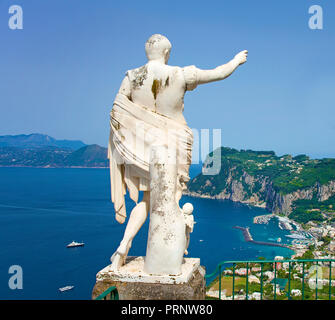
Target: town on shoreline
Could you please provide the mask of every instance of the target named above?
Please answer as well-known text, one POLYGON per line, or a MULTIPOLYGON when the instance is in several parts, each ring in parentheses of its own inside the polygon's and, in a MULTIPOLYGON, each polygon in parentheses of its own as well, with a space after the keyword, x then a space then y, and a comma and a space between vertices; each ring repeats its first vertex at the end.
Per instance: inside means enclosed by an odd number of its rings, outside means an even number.
MULTIPOLYGON (((208 297, 213 299, 232 300, 234 291, 234 299, 243 301, 248 293, 248 299, 253 300, 269 299, 273 299, 275 294, 278 299, 289 299, 299 300, 303 298, 307 300, 313 299, 317 297, 314 291, 316 287, 319 289, 319 297, 326 299, 335 293, 335 259, 335 226, 324 223, 316 223, 311 221, 306 224, 300 224, 284 216, 269 213, 264 215, 256 216, 252 219, 254 224, 268 224, 273 219, 277 219, 279 228, 291 232, 286 237, 292 239, 291 244, 283 244, 281 237, 274 242, 269 242, 255 241, 252 236, 248 227, 233 227, 242 231, 245 241, 254 243, 255 244, 285 247, 294 251, 294 254, 290 257, 278 256, 274 257, 276 268, 270 263, 264 264, 262 270, 260 263, 250 263, 248 268, 245 263, 237 263, 234 268, 230 267, 225 268, 221 277, 221 294, 219 291, 219 275, 208 285, 206 293, 208 297), (322 260, 315 265, 311 262, 299 263, 299 260, 307 260, 309 259, 315 259, 322 260), (246 286, 246 281, 248 281, 248 289, 246 286), (264 294, 260 295, 262 290, 264 290, 264 294), (333 265, 328 261, 333 260, 333 265)), ((265 258, 259 257, 260 261, 265 258)))

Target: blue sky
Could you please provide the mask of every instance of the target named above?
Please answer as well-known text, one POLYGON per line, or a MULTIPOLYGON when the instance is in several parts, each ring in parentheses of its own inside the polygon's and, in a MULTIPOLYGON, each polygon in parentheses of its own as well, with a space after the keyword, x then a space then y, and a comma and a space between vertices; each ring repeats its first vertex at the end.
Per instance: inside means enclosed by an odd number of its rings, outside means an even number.
POLYGON ((198 68, 212 68, 227 62, 243 49, 249 49, 249 61, 225 81, 200 86, 194 91, 186 94, 184 113, 190 128, 221 128, 223 145, 238 148, 261 150, 273 150, 280 154, 290 153, 295 154, 306 153, 314 157, 335 156, 335 57, 335 2, 330 0, 276 0, 170 1, 52 0, 0 0, 0 37, 2 42, 0 58, 0 135, 40 132, 48 134, 59 139, 80 139, 87 143, 107 144, 109 132, 109 112, 125 71, 147 63, 143 44, 152 33, 162 33, 169 38, 173 46, 169 64, 182 66, 195 64, 198 68), (309 15, 308 8, 314 4, 322 5, 324 13, 324 30, 311 30, 308 26, 309 15), (22 5, 24 30, 9 30, 8 25, 8 7, 13 4, 22 5))

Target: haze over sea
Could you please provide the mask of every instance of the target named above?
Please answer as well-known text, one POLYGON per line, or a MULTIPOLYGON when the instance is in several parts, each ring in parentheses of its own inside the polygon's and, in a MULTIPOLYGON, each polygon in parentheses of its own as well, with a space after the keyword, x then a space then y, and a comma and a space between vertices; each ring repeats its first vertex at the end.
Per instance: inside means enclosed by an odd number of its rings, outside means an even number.
MULTIPOLYGON (((109 259, 121 240, 125 227, 115 222, 113 205, 110 201, 109 176, 109 169, 53 169, 31 168, 0 168, 0 299, 90 299, 96 273, 110 263, 109 259), (10 290, 8 284, 9 277, 8 270, 11 265, 20 265, 23 269, 23 290, 10 290), (84 247, 67 249, 66 245, 73 240, 86 242, 84 247), (74 290, 61 293, 57 289, 67 285, 75 285, 74 290)), ((197 223, 194 228, 189 249, 189 257, 200 257, 202 265, 206 267, 207 273, 212 273, 219 261, 232 260, 256 259, 260 256, 271 258, 277 255, 290 256, 294 252, 285 248, 258 245, 244 242, 242 234, 239 230, 233 229, 234 225, 249 226, 254 239, 266 241, 280 237, 286 242, 285 231, 279 229, 277 223, 272 222, 268 225, 252 225, 252 217, 267 213, 264 209, 251 207, 229 201, 192 198, 184 195, 180 203, 191 202, 194 207, 194 216, 197 223)), ((135 239, 129 255, 145 255, 148 225, 149 219, 147 221, 135 239)), ((193 165, 190 171, 191 178, 201 171, 199 166, 193 165)), ((134 206, 133 202, 127 197, 127 213, 134 206)))

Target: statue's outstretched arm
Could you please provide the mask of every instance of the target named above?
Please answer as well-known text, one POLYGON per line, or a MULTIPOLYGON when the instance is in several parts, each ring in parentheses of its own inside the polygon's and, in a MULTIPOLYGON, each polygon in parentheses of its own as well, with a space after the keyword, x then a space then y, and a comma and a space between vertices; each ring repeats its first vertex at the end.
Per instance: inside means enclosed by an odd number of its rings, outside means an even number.
POLYGON ((226 78, 232 74, 236 69, 239 65, 241 65, 245 63, 247 59, 248 52, 249 51, 245 50, 237 54, 231 61, 226 64, 217 67, 217 68, 210 70, 205 70, 197 69, 197 82, 198 84, 202 84, 210 82, 222 80, 226 78))

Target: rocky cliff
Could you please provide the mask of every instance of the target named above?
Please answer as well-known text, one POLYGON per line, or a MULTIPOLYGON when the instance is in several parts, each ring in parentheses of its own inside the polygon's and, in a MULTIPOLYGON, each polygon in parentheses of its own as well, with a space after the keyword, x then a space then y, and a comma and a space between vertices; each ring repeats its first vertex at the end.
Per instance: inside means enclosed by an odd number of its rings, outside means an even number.
MULTIPOLYGON (((230 200, 266 208, 269 212, 289 215, 295 207, 296 200, 311 200, 318 202, 323 202, 335 195, 335 168, 333 159, 317 160, 312 160, 305 156, 300 156, 293 158, 288 155, 282 157, 278 157, 272 152, 259 152, 248 150, 244 150, 238 151, 234 149, 226 148, 222 148, 221 153, 221 169, 219 174, 215 175, 209 175, 201 174, 192 179, 188 186, 188 194, 192 196, 203 197, 218 199, 228 199, 230 200)), ((205 160, 208 166, 213 159, 211 161, 205 160)))

